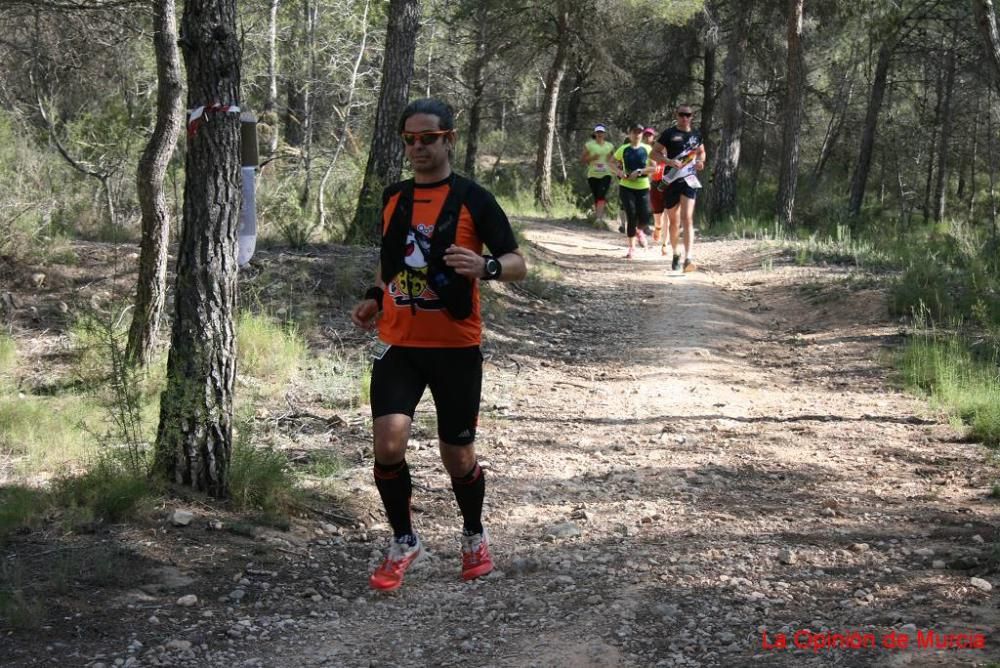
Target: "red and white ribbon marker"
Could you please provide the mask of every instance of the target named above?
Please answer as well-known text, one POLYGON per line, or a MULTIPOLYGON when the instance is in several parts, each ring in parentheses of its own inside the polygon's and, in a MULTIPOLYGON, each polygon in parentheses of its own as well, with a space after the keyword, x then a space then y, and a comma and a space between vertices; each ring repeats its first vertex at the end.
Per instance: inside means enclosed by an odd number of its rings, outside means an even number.
POLYGON ((189 139, 194 137, 204 120, 205 115, 211 112, 240 114, 240 106, 216 103, 211 105, 202 106, 189 110, 189 116, 187 132, 189 139))

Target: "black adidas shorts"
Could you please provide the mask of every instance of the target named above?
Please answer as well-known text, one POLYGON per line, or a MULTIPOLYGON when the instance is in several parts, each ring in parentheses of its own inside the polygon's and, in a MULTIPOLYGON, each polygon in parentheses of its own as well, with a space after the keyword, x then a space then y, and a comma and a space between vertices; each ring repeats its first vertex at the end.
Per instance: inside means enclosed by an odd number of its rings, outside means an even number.
POLYGON ((689 199, 696 200, 698 191, 687 184, 684 179, 678 179, 668 185, 663 194, 663 202, 665 209, 672 209, 679 204, 681 196, 687 197, 689 199))
POLYGON ((370 390, 373 419, 390 414, 405 414, 412 418, 425 389, 429 387, 435 404, 440 441, 452 445, 470 445, 475 438, 481 395, 483 357, 478 346, 463 348, 417 348, 392 345, 373 365, 370 390))

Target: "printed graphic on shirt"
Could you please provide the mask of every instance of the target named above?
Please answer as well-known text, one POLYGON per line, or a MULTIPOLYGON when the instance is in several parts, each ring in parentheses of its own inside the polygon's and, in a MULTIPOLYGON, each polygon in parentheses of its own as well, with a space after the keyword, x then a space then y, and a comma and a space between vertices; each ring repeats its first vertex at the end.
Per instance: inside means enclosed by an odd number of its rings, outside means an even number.
POLYGON ((428 259, 430 255, 431 243, 430 237, 433 232, 433 226, 419 224, 408 232, 404 261, 407 269, 399 273, 388 285, 388 296, 399 306, 413 305, 417 308, 425 310, 439 310, 445 307, 429 285, 428 276, 428 259))
POLYGON ((695 129, 686 132, 674 127, 666 129, 657 141, 666 148, 666 154, 669 159, 675 159, 683 153, 699 147, 702 143, 702 138, 699 130, 695 129))
MULTIPOLYGON (((479 281, 474 281, 472 287, 472 315, 462 320, 453 319, 433 289, 428 273, 431 243, 436 222, 449 191, 448 180, 436 184, 418 185, 415 189, 412 215, 404 255, 404 269, 388 282, 384 309, 379 322, 379 338, 389 344, 414 347, 468 347, 480 344, 482 323, 479 307, 479 281)), ((515 251, 517 244, 506 215, 491 195, 475 183, 470 189, 460 210, 456 229, 455 244, 481 255, 485 243, 493 256, 515 251)), ((382 213, 383 233, 390 223, 400 194, 397 190, 388 196, 382 213)))
POLYGON ((645 146, 640 144, 638 147, 627 146, 623 152, 623 161, 626 173, 636 170, 645 168, 647 163, 649 154, 645 146))

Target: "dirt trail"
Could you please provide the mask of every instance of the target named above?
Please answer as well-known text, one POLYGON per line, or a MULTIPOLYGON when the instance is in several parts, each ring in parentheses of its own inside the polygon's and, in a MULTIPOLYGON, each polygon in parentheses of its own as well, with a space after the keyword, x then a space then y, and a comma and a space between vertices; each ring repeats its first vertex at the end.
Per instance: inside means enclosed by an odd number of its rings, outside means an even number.
POLYGON ((409 455, 419 483, 417 526, 436 555, 411 576, 398 596, 375 596, 363 590, 363 573, 354 573, 351 594, 335 602, 334 619, 315 622, 285 645, 268 647, 264 664, 299 665, 653 666, 982 665, 998 655, 996 596, 970 585, 972 575, 997 581, 987 552, 997 530, 997 505, 985 498, 989 477, 984 450, 962 442, 921 403, 890 388, 879 352, 896 334, 876 293, 857 294, 819 306, 803 301, 792 288, 803 278, 795 267, 765 271, 750 242, 709 242, 697 249, 704 272, 672 275, 656 250, 625 262, 618 235, 534 222, 526 234, 561 269, 566 298, 540 308, 528 324, 494 326, 480 449, 489 475, 487 516, 501 573, 470 585, 458 582, 453 499, 429 441, 409 455), (764 649, 761 638, 800 630, 871 633, 878 639, 899 629, 986 633, 987 650, 822 649, 818 651, 764 649))
MULTIPOLYGON (((749 242, 706 242, 697 249, 701 273, 673 275, 656 250, 625 261, 621 235, 574 226, 529 221, 525 233, 545 259, 559 268, 564 293, 556 299, 531 301, 502 287, 485 349, 488 355, 479 448, 487 479, 487 521, 499 570, 472 584, 459 581, 458 513, 435 447, 433 421, 421 417, 407 457, 416 482, 415 524, 431 553, 395 595, 374 594, 366 581, 388 535, 371 480, 367 428, 352 427, 343 442, 357 448, 357 464, 344 483, 363 521, 346 528, 309 524, 230 547, 232 561, 194 609, 172 605, 177 593, 107 610, 123 624, 108 626, 100 655, 81 648, 66 665, 176 666, 461 666, 542 667, 986 665, 1000 656, 996 586, 998 503, 986 497, 993 474, 982 446, 958 442, 952 429, 922 402, 893 390, 882 359, 887 346, 898 342, 898 323, 886 322, 883 296, 875 289, 844 291, 842 268, 801 268, 749 242), (984 632, 986 650, 770 649, 762 646, 801 631, 870 634, 879 641, 891 631, 984 632)), ((219 555, 213 550, 200 557, 211 564, 219 555)))

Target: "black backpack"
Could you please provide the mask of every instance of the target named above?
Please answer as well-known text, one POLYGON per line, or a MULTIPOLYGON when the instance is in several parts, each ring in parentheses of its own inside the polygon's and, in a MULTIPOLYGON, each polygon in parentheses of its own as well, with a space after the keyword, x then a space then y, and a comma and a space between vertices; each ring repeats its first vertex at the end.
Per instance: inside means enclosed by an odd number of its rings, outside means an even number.
MULTIPOLYGON (((444 263, 444 251, 455 242, 461 207, 472 184, 470 180, 453 173, 449 182, 450 189, 437 219, 432 236, 427 269, 428 282, 450 315, 457 320, 465 319, 472 314, 472 280, 458 274, 444 263)), ((399 184, 399 196, 392 216, 383 236, 380 254, 382 280, 387 285, 402 271, 412 271, 405 263, 405 247, 412 220, 414 183, 411 178, 399 184)), ((411 301, 411 308, 416 311, 411 301)))

